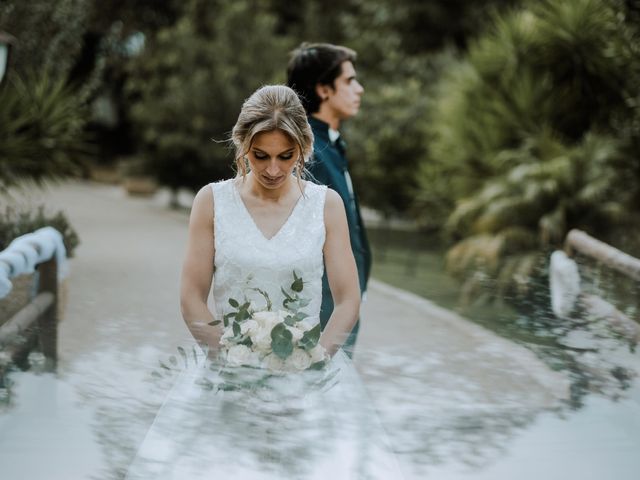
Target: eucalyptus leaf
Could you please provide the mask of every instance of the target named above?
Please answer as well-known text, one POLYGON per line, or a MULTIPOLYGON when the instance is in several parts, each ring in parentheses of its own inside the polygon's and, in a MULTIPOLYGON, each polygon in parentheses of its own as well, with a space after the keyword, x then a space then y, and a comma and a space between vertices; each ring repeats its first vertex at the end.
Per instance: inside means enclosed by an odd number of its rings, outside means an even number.
POLYGON ((286 359, 293 351, 292 333, 287 328, 284 323, 280 323, 273 328, 271 332, 272 346, 273 353, 282 359, 286 359))
MULTIPOLYGON (((286 300, 292 301, 294 300, 292 296, 288 294, 284 288, 282 287, 281 286, 281 291, 285 297, 286 300)), ((284 302, 283 303, 284 305, 284 302)))
POLYGON ((223 318, 225 328, 226 327, 228 327, 229 323, 229 321, 228 323, 229 318, 233 318, 236 316, 236 312, 233 312, 225 314, 223 318))
POLYGON ((239 337, 241 333, 241 329, 240 324, 236 321, 237 322, 233 322, 232 327, 234 336, 237 337, 239 337))
POLYGON ((239 302, 236 300, 232 298, 229 298, 228 303, 235 308, 238 308, 239 306, 239 302))
POLYGON ((220 325, 218 324, 223 323, 219 320, 215 320, 213 321, 208 323, 208 325, 213 326, 220 325))
POLYGON ((309 370, 321 370, 326 367, 326 362, 325 360, 321 360, 310 365, 309 370))
POLYGON ((296 278, 292 284, 291 285, 291 290, 298 293, 302 291, 303 289, 303 282, 302 278, 296 278))
POLYGON ((300 344, 302 348, 308 351, 315 347, 318 343, 320 336, 321 331, 320 324, 318 324, 308 331, 304 332, 303 336, 300 341, 300 344))

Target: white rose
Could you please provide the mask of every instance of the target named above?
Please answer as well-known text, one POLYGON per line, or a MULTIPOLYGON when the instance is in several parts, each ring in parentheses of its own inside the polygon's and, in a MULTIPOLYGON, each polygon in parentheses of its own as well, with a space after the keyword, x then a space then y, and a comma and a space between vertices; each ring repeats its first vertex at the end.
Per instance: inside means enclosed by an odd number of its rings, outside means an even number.
POLYGON ((304 350, 300 349, 294 349, 290 356, 285 360, 285 368, 288 370, 294 370, 299 371, 306 370, 311 364, 311 358, 304 350))
POLYGON ((268 327, 270 331, 276 324, 280 322, 280 319, 278 313, 270 311, 258 311, 253 314, 253 319, 262 327, 268 327))
POLYGON ((298 342, 302 337, 304 333, 305 332, 296 326, 287 326, 287 328, 292 334, 292 341, 294 342, 298 342))
POLYGON ((260 326, 250 332, 250 337, 253 344, 256 349, 260 351, 266 351, 270 350, 271 346, 271 327, 260 326))
POLYGON ((314 347, 308 352, 310 356, 312 365, 314 363, 316 363, 322 361, 326 359, 326 351, 324 347, 323 347, 319 344, 318 344, 314 347))
POLYGON ((251 319, 243 321, 240 325, 241 327, 241 334, 244 335, 258 329, 259 325, 257 321, 251 319))
POLYGON ((245 365, 246 366, 259 366, 259 356, 248 347, 245 345, 235 345, 230 347, 227 353, 227 363, 229 366, 233 366, 237 367, 245 365))
POLYGON ((271 353, 264 358, 262 362, 263 369, 264 368, 274 372, 280 372, 284 370, 284 363, 282 359, 275 354, 271 353))

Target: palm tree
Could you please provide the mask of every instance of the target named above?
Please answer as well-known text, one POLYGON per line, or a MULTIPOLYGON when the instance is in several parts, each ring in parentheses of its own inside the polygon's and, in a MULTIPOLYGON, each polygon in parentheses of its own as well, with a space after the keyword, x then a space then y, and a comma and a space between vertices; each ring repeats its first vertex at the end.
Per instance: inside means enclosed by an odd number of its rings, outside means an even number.
MULTIPOLYGON (((615 0, 546 0, 496 17, 493 29, 473 42, 466 58, 453 68, 442 81, 431 119, 433 135, 432 157, 446 159, 455 207, 446 224, 455 244, 448 253, 449 268, 466 280, 468 287, 488 281, 497 282, 499 295, 526 292, 531 276, 543 272, 545 261, 539 254, 559 246, 569 228, 578 227, 607 240, 631 223, 639 224, 640 166, 636 153, 640 138, 637 86, 640 82, 640 56, 636 39, 638 28, 625 20, 624 4, 615 0)), ((423 188, 430 187, 425 179, 423 188)))

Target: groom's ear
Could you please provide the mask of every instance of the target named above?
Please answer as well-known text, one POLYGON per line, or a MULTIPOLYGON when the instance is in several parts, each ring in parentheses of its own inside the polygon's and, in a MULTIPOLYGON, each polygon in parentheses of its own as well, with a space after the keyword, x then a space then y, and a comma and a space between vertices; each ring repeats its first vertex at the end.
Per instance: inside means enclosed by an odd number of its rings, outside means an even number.
POLYGON ((316 93, 321 100, 322 101, 326 101, 331 93, 333 92, 333 90, 330 85, 325 84, 317 83, 315 87, 315 89, 316 93))

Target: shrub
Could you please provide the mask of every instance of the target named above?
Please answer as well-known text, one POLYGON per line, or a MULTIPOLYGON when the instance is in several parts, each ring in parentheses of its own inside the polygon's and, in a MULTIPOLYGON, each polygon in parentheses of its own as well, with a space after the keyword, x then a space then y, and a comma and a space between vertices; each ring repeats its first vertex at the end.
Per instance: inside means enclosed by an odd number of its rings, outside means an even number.
MULTIPOLYGON (((637 87, 640 83, 640 52, 636 41, 638 28, 625 20, 624 4, 615 0, 548 0, 496 17, 493 28, 471 44, 468 55, 448 72, 439 87, 431 119, 432 141, 430 154, 446 162, 452 187, 448 196, 456 205, 446 224, 455 245, 448 254, 449 268, 467 281, 498 281, 498 292, 526 291, 527 278, 543 273, 544 263, 536 260, 536 254, 560 246, 569 228, 581 228, 598 237, 618 244, 619 234, 640 223, 640 163, 637 159, 640 131, 638 127, 637 87)), ((429 190, 440 179, 422 174, 421 187, 429 190)))
POLYGON ((45 179, 53 179, 80 173, 85 159, 90 152, 89 143, 83 129, 89 116, 87 106, 77 95, 74 89, 66 84, 64 80, 54 78, 45 71, 38 74, 30 74, 20 78, 13 75, 12 82, 0 91, 0 193, 24 180, 33 180, 38 183, 45 179))
POLYGON ((39 206, 35 210, 31 208, 25 209, 10 206, 6 206, 0 217, 0 251, 8 247, 12 240, 19 236, 29 233, 46 226, 50 226, 56 229, 63 235, 63 239, 68 257, 72 257, 76 248, 79 244, 79 238, 75 230, 71 225, 65 214, 61 210, 53 214, 47 212, 44 206, 39 206))

